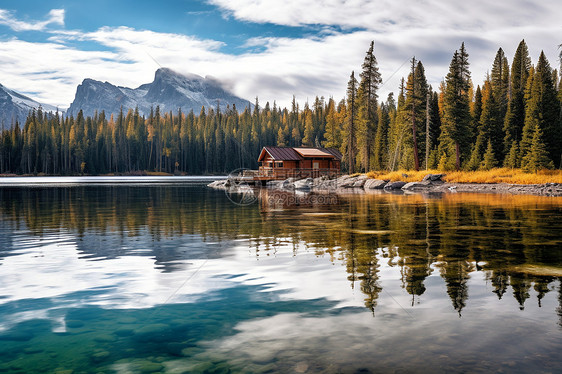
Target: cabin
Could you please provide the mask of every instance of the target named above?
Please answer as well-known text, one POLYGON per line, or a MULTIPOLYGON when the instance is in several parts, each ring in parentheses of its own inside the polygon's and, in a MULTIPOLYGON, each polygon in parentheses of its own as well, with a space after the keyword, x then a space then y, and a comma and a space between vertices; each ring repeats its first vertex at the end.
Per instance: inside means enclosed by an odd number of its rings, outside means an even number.
POLYGON ((271 147, 267 146, 263 147, 258 158, 259 168, 257 177, 261 180, 274 180, 286 179, 291 177, 300 178, 327 176, 331 177, 339 175, 341 171, 341 166, 342 154, 337 150, 333 148, 291 147, 271 147))

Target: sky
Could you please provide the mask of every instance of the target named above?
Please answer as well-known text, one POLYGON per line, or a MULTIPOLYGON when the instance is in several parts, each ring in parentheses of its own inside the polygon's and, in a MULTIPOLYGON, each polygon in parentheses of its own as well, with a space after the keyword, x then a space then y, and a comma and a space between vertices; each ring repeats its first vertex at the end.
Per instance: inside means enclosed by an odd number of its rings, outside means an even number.
POLYGON ((436 89, 447 73, 453 53, 465 41, 474 85, 482 84, 499 48, 503 48, 510 64, 519 41, 525 39, 534 64, 543 49, 553 69, 559 67, 559 46, 562 42, 562 3, 558 0, 470 0, 282 0, 90 0, 1 0, 0 5, 0 84, 43 102, 64 109, 73 101, 77 85, 89 78, 133 88, 152 81, 158 67, 168 67, 180 73, 192 73, 216 78, 237 95, 253 102, 257 96, 261 105, 268 101, 289 107, 293 94, 300 103, 313 102, 316 96, 342 100, 351 71, 358 73, 371 41, 375 42, 374 51, 383 80, 378 94, 384 100, 389 92, 398 92, 400 79, 409 73, 409 60, 414 56, 423 63, 429 83, 436 89))

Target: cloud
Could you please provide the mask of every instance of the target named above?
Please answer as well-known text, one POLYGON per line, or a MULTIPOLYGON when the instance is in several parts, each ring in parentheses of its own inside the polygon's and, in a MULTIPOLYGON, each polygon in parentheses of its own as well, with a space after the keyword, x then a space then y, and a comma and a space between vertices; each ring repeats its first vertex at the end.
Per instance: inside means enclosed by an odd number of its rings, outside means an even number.
POLYGON ((544 21, 535 25, 540 28, 547 23, 557 25, 560 5, 558 0, 545 0, 539 3, 528 0, 512 0, 507 5, 503 2, 490 2, 486 0, 475 0, 467 2, 432 0, 421 1, 417 0, 326 0, 316 1, 286 0, 282 2, 274 0, 239 0, 235 2, 228 0, 207 0, 230 16, 243 21, 291 26, 318 25, 336 25, 344 27, 358 27, 381 32, 396 31, 402 29, 438 29, 442 31, 453 30, 487 31, 536 24, 532 21, 540 18, 544 21))
MULTIPOLYGON (((447 73, 453 52, 464 41, 468 50, 474 84, 481 84, 498 48, 503 47, 510 62, 520 40, 525 38, 534 62, 543 48, 553 67, 557 65, 559 37, 562 28, 556 18, 562 6, 551 0, 536 4, 520 0, 507 7, 500 2, 484 4, 481 0, 456 6, 433 0, 422 2, 407 0, 405 5, 388 1, 336 0, 311 1, 306 3, 288 0, 282 6, 259 0, 240 0, 235 7, 222 0, 212 0, 226 16, 249 22, 272 22, 284 25, 321 25, 313 28, 319 31, 300 38, 278 37, 262 37, 249 39, 242 48, 246 52, 235 55, 224 52, 225 43, 219 40, 204 39, 182 34, 135 29, 130 27, 102 27, 93 31, 48 29, 50 36, 47 43, 34 43, 14 38, 0 42, 0 82, 11 88, 31 96, 45 103, 67 107, 73 99, 76 87, 86 77, 133 88, 153 80, 155 70, 161 65, 180 72, 216 77, 239 96, 252 101, 257 95, 261 103, 277 101, 281 106, 289 106, 293 94, 301 104, 318 96, 344 98, 347 81, 352 70, 358 72, 371 40, 375 40, 375 52, 383 80, 378 96, 383 100, 389 92, 396 92, 401 78, 409 73, 408 61, 413 55, 424 63, 428 81, 435 89, 447 73)), ((64 17, 64 10, 60 10, 61 23, 64 17)))
POLYGON ((28 22, 19 20, 15 17, 14 13, 4 9, 0 9, 0 23, 9 27, 13 30, 18 32, 21 31, 41 31, 45 29, 48 25, 53 24, 64 26, 64 17, 65 13, 64 9, 52 9, 48 14, 48 18, 43 21, 34 21, 28 22))

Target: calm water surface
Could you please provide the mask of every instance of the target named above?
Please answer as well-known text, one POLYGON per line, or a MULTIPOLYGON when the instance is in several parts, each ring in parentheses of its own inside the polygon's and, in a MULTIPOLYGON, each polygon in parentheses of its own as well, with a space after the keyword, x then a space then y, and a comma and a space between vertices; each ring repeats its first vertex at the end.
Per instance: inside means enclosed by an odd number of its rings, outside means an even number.
POLYGON ((0 373, 56 372, 61 373, 230 373, 286 373, 489 372, 554 373, 562 371, 562 199, 527 196, 456 194, 436 196, 378 194, 337 196, 277 194, 264 190, 253 204, 235 205, 224 192, 189 183, 166 186, 103 185, 0 187, 0 373))

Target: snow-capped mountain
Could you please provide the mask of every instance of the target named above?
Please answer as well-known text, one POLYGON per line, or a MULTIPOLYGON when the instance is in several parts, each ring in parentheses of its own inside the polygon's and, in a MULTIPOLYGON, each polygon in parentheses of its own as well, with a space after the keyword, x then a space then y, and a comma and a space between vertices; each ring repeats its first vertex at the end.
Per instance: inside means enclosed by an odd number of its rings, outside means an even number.
POLYGON ((166 68, 156 70, 154 81, 134 89, 114 85, 108 82, 102 82, 86 78, 77 88, 75 97, 66 114, 76 116, 81 108, 85 116, 91 116, 96 112, 105 111, 106 115, 119 113, 121 107, 125 111, 138 107, 140 113, 148 115, 151 109, 159 105, 161 114, 171 111, 175 114, 180 107, 185 114, 192 110, 198 115, 202 106, 215 108, 218 101, 222 110, 234 104, 239 111, 243 110, 249 104, 247 100, 237 97, 223 88, 219 82, 211 78, 204 78, 195 74, 183 75, 166 68))
MULTIPOLYGON (((0 123, 4 129, 12 127, 16 120, 19 122, 22 127, 25 123, 28 115, 31 110, 35 108, 36 110, 41 105, 43 112, 51 112, 55 113, 58 109, 56 107, 46 104, 40 103, 26 96, 7 88, 0 83, 0 123)), ((60 109, 58 113, 62 113, 60 109)))

